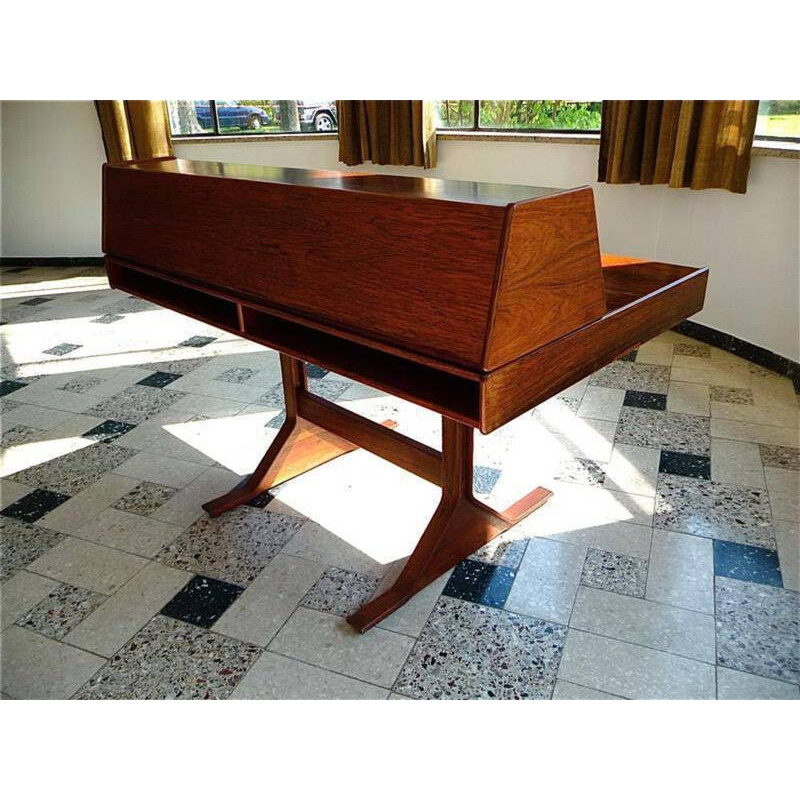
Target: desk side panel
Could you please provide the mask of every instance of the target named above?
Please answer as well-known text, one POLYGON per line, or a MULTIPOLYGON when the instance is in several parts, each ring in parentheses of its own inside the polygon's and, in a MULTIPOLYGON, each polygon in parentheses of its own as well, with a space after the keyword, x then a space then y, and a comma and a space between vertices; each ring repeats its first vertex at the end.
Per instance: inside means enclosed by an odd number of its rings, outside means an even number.
POLYGON ((387 196, 200 176, 157 173, 106 166, 104 186, 104 248, 108 254, 155 268, 167 275, 180 276, 236 292, 368 338, 472 368, 481 366, 502 232, 504 208, 387 196))
POLYGON ((486 356, 485 369, 494 369, 603 316, 606 309, 593 191, 587 187, 509 206, 507 222, 507 239, 496 299, 496 304, 486 356))

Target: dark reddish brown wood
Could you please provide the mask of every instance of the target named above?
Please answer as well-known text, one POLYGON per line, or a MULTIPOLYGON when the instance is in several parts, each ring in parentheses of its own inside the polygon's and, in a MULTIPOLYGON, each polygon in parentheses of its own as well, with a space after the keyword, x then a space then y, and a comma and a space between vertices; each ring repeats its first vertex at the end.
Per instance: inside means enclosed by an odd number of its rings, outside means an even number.
POLYGON ((536 489, 501 514, 476 500, 472 492, 473 469, 473 431, 468 426, 443 418, 442 439, 442 471, 441 475, 442 495, 439 505, 415 549, 392 584, 387 587, 381 584, 375 597, 347 619, 360 632, 366 631, 398 609, 416 593, 478 549, 514 525, 549 499, 551 491, 541 488, 536 489))

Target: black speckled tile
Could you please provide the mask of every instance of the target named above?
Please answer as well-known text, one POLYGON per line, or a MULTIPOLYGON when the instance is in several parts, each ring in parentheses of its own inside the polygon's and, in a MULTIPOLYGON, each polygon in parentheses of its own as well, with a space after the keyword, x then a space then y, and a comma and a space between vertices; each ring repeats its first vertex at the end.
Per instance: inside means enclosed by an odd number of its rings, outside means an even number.
POLYGON ((143 481, 115 503, 113 507, 117 509, 144 516, 148 516, 158 509, 178 491, 174 488, 151 482, 143 481))
POLYGON ((602 465, 598 462, 585 458, 575 457, 561 461, 555 473, 555 478, 559 480, 591 486, 599 486, 603 485, 606 475, 602 465))
POLYGON ((300 604, 305 607, 342 616, 346 616, 357 610, 371 598, 377 588, 380 581, 377 577, 335 567, 328 567, 307 594, 300 604))
POLYGON ((110 324, 117 321, 124 319, 124 316, 116 314, 105 314, 101 316, 91 320, 92 323, 103 324, 110 324))
POLYGON ((516 573, 514 569, 466 559, 456 566, 443 591, 443 595, 496 608, 502 608, 506 601, 511 590, 516 573))
POLYGON ((260 647, 235 640, 182 621, 159 615, 152 620, 137 634, 74 695, 79 699, 223 699, 229 696, 240 680, 262 652, 260 647))
POLYGON ((636 362, 636 357, 638 353, 638 349, 634 349, 623 355, 617 358, 616 360, 628 362, 636 362))
POLYGON ((180 569, 217 578, 241 586, 247 586, 288 542, 297 530, 306 520, 302 517, 288 516, 246 506, 242 506, 215 518, 200 518, 159 553, 157 560, 180 569))
POLYGON ((61 356, 66 355, 82 347, 82 345, 67 343, 62 343, 52 347, 43 351, 43 353, 56 356, 61 356))
POLYGON ((666 474, 661 474, 658 481, 655 504, 654 527, 687 533, 714 539, 719 539, 775 549, 775 540, 768 496, 766 490, 666 474))
POLYGON ((647 576, 648 564, 647 560, 595 548, 589 548, 583 568, 581 579, 581 584, 585 586, 640 598, 644 598, 647 576))
POLYGON ((74 495, 86 488, 133 456, 136 452, 117 445, 99 442, 54 459, 28 468, 11 476, 12 480, 34 487, 74 495))
POLYGON ((0 581, 4 581, 18 571, 34 561, 65 538, 64 534, 42 529, 16 519, 0 516, 0 581))
POLYGON ((763 465, 769 467, 776 467, 784 469, 796 470, 800 470, 800 449, 791 447, 783 446, 760 444, 759 446, 761 458, 763 465))
POLYGON ((21 302, 20 305, 27 306, 37 306, 46 303, 51 302, 52 298, 44 297, 35 297, 21 302))
POLYGON ((551 697, 567 633, 567 627, 444 596, 438 601, 394 685, 395 691, 417 699, 547 699, 551 697))
POLYGON ((158 371, 137 382, 137 385, 158 388, 162 388, 177 380, 183 376, 179 374, 161 371, 158 371))
POLYGON ((627 390, 624 397, 623 406, 652 409, 657 410, 666 410, 666 406, 667 398, 666 394, 639 391, 627 390))
POLYGON ((733 404, 753 405, 754 401, 752 390, 745 388, 735 388, 713 385, 710 388, 710 401, 733 404))
POLYGON ((281 411, 281 412, 277 414, 266 423, 264 427, 274 429, 278 429, 282 426, 286 419, 286 415, 285 411, 281 411))
POLYGON ((279 492, 281 487, 279 486, 260 493, 244 504, 248 506, 261 509, 266 508, 275 498, 279 492))
POLYGON ((30 523, 34 522, 60 505, 70 498, 69 495, 59 493, 43 489, 36 489, 1 510, 2 516, 30 523))
POLYGON ((783 586, 781 571, 777 551, 731 542, 716 540, 714 544, 714 570, 716 576, 730 578, 781 587, 783 586))
POLYGON ((83 588, 62 584, 55 589, 29 612, 16 622, 18 626, 33 630, 40 634, 54 639, 61 640, 105 601, 108 596, 83 588))
POLYGON ((164 607, 161 612, 163 615, 202 627, 210 628, 244 591, 241 587, 216 579, 198 575, 191 579, 164 607))
POLYGON ((140 424, 156 414, 166 409, 185 396, 183 392, 135 384, 121 392, 102 401, 90 409, 86 413, 93 416, 111 419, 134 424, 140 424))
POLYGON ((659 472, 693 478, 711 480, 711 459, 707 456, 701 456, 684 453, 662 450, 660 457, 659 472))
POLYGON ((189 338, 179 343, 179 346, 186 346, 190 347, 201 348, 217 340, 216 337, 201 336, 197 335, 189 338))
POLYGON ((306 363, 306 372, 309 379, 320 379, 324 377, 328 374, 329 370, 320 367, 314 364, 306 363))
POLYGON ((21 381, 9 380, 2 380, 0 383, 0 397, 4 397, 9 394, 25 387, 27 384, 21 381))
POLYGON ((106 420, 106 421, 84 433, 82 437, 96 441, 108 443, 133 430, 137 426, 130 423, 121 422, 113 420, 106 420))
POLYGON ((768 585, 717 576, 715 583, 716 624, 717 634, 717 661, 720 665, 769 678, 800 683, 800 593, 768 585))
POLYGON ((501 470, 492 467, 484 466, 473 466, 473 489, 475 493, 487 495, 492 492, 501 475, 501 470))

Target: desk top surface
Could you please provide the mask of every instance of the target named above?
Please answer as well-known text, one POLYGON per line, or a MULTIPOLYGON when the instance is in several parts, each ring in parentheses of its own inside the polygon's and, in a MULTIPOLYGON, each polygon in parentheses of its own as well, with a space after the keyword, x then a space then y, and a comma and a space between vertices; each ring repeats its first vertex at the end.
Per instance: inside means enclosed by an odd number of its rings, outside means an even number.
POLYGON ((164 159, 150 161, 118 163, 108 166, 151 173, 226 178, 311 188, 332 189, 371 194, 390 195, 399 197, 467 203, 475 205, 502 206, 521 201, 544 197, 564 191, 563 189, 507 184, 376 174, 237 164, 224 162, 180 159, 164 159))

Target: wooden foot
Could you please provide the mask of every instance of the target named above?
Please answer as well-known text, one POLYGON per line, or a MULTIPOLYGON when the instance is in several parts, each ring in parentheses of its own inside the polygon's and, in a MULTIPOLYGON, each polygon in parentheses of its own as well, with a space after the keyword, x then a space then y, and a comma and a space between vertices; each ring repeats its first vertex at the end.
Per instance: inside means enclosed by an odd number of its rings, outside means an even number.
POLYGON ((497 512, 475 499, 472 493, 472 430, 467 426, 444 418, 443 427, 442 498, 419 542, 394 583, 386 590, 379 586, 378 594, 363 607, 348 618, 349 623, 360 632, 365 632, 408 601, 413 595, 488 542, 507 530, 548 500, 552 493, 545 488, 537 488, 503 512, 497 512))

